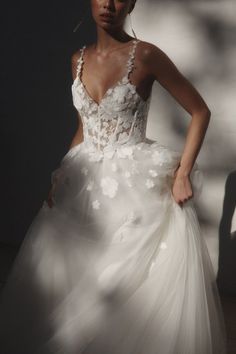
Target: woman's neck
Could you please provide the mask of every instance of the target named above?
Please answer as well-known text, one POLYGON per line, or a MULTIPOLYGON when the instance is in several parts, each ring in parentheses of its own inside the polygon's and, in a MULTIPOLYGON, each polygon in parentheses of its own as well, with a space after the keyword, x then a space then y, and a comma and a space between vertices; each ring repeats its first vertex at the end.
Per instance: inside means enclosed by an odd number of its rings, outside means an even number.
POLYGON ((132 39, 132 37, 127 34, 123 29, 123 28, 118 29, 117 28, 115 32, 109 32, 105 30, 100 27, 97 27, 97 35, 96 50, 101 51, 109 49, 116 48, 121 43, 125 43, 132 39))

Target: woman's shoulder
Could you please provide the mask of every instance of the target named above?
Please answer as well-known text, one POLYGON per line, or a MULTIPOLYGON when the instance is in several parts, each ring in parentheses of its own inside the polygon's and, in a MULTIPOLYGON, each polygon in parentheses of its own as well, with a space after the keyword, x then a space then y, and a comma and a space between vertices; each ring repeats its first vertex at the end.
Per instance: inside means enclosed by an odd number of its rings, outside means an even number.
POLYGON ((81 54, 83 47, 84 47, 86 46, 81 46, 81 47, 77 49, 73 54, 72 52, 71 59, 72 64, 76 65, 81 55, 81 54))
POLYGON ((156 59, 164 54, 165 54, 163 50, 161 48, 154 44, 146 41, 140 40, 139 41, 137 48, 137 56, 140 60, 144 62, 148 62, 151 60, 156 59))
MULTIPOLYGON (((150 62, 148 61, 155 59, 155 61, 159 55, 159 57, 164 54, 165 54, 161 48, 154 44, 143 40, 138 39, 137 54, 138 59, 142 61, 143 62, 150 62)), ((89 53, 89 49, 93 47, 94 45, 95 44, 92 44, 88 45, 83 45, 81 46, 72 54, 71 59, 73 65, 76 65, 81 55, 82 49, 86 47, 86 49, 89 53)))

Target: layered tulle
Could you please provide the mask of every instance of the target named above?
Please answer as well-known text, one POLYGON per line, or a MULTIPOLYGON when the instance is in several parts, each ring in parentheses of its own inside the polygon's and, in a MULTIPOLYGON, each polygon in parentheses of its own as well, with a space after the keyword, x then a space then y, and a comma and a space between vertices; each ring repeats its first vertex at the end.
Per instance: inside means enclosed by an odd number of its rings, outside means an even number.
MULTIPOLYGON (((8 278, 7 283, 1 295, 0 318, 0 351, 5 354, 144 354, 226 354, 224 322, 213 269, 204 239, 200 229, 193 202, 189 200, 182 208, 174 201, 171 191, 175 171, 180 159, 180 154, 155 142, 146 141, 133 145, 126 145, 101 151, 92 151, 82 143, 70 149, 52 175, 54 186, 54 206, 50 209, 45 201, 29 228, 8 278)), ((191 179, 195 196, 201 192, 202 175, 195 165, 191 175, 191 179)))

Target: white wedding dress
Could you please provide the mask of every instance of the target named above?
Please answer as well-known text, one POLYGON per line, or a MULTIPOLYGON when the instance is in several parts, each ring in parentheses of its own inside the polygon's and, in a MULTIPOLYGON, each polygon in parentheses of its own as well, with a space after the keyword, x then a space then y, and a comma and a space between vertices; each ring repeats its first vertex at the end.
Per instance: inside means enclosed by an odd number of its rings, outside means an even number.
MULTIPOLYGON (((133 39, 124 77, 107 91, 100 103, 95 102, 86 90, 81 80, 84 46, 78 61, 77 76, 72 85, 73 102, 83 121, 84 141, 70 149, 61 161, 59 168, 52 172, 52 181, 54 185, 54 205, 51 209, 45 201, 29 228, 8 277, 7 282, 1 294, 0 313, 0 354, 207 354, 226 354, 226 338, 223 314, 212 265, 196 214, 193 198, 181 207, 173 200, 171 189, 175 170, 182 154, 145 137, 150 98, 144 100, 130 81, 129 75, 133 67, 138 40, 133 39)), ((196 163, 190 175, 195 195, 199 194, 202 184, 201 174, 196 163)))

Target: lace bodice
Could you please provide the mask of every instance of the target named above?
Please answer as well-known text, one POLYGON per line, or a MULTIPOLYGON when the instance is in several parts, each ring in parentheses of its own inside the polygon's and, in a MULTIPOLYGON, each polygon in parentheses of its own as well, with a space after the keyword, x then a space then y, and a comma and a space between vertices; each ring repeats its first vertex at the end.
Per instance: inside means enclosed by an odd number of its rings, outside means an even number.
POLYGON ((72 92, 73 102, 81 117, 83 125, 84 144, 91 150, 99 150, 101 151, 108 150, 118 145, 131 144, 135 144, 145 139, 146 131, 147 117, 150 103, 151 93, 146 101, 138 94, 136 86, 130 82, 129 76, 134 66, 135 52, 139 40, 133 40, 126 67, 126 72, 123 78, 107 90, 100 103, 97 103, 88 93, 81 79, 81 72, 83 68, 84 58, 84 51, 86 46, 80 49, 81 54, 78 60, 77 71, 76 77, 72 85, 72 92))

